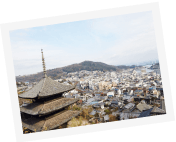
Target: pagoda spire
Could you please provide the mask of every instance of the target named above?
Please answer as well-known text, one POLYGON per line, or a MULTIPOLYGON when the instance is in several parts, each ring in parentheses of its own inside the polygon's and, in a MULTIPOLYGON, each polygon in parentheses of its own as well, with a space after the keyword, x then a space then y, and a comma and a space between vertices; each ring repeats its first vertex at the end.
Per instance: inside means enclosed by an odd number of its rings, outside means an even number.
POLYGON ((43 54, 43 49, 41 49, 42 57, 43 70, 44 74, 44 78, 48 77, 47 76, 46 73, 46 69, 45 62, 43 54))

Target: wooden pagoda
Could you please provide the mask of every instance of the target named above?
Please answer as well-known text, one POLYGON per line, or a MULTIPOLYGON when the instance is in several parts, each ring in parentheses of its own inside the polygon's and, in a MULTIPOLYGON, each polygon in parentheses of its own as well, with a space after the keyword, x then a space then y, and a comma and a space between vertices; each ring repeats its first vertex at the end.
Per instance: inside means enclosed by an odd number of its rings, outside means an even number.
POLYGON ((43 51, 41 49, 42 57, 43 69, 44 75, 43 79, 40 80, 39 83, 29 90, 19 95, 20 98, 29 99, 34 99, 33 103, 20 107, 20 110, 22 114, 26 116, 27 114, 27 117, 22 117, 22 126, 27 128, 33 131, 39 131, 55 129, 56 128, 72 119, 72 118, 77 116, 81 113, 78 111, 66 110, 65 107, 67 107, 72 104, 78 101, 78 99, 70 98, 66 98, 62 97, 62 93, 67 92, 75 88, 75 86, 69 85, 64 85, 51 79, 51 78, 47 77, 45 66, 45 63, 43 55, 43 51))

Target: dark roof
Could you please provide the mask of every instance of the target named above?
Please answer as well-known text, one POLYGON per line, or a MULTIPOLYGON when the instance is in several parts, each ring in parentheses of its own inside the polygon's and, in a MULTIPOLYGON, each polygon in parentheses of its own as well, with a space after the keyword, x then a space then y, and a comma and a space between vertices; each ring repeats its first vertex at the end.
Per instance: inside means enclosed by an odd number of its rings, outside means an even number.
POLYGON ((21 107, 20 110, 22 112, 32 115, 43 115, 48 114, 55 111, 60 109, 71 104, 75 103, 78 99, 68 98, 59 98, 46 102, 36 102, 29 104, 26 106, 21 107))
POLYGON ((156 88, 156 90, 163 91, 163 88, 156 88))
POLYGON ((113 101, 112 99, 111 104, 118 104, 118 101, 114 100, 113 101))
POLYGON ((149 109, 145 111, 141 112, 141 113, 138 118, 142 117, 146 117, 151 115, 150 114, 153 108, 152 108, 150 109, 149 109))
POLYGON ((68 111, 64 111, 60 113, 55 114, 44 119, 39 117, 38 118, 36 117, 35 119, 35 117, 27 119, 22 119, 22 126, 27 128, 33 131, 37 131, 48 130, 54 129, 67 122, 73 118, 74 117, 75 117, 80 114, 80 111, 76 111, 66 110, 68 111))
POLYGON ((30 90, 23 93, 18 96, 21 98, 41 98, 50 96, 61 93, 68 91, 69 91, 75 88, 75 86, 69 85, 64 85, 51 79, 50 77, 46 77, 39 81, 39 83, 37 84, 32 88, 30 90))

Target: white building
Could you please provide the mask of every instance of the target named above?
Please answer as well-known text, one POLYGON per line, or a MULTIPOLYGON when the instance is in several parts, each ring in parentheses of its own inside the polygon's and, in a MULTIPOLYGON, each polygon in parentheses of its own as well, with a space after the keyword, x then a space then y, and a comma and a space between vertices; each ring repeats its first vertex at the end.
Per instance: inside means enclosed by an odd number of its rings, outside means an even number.
POLYGON ((107 96, 114 96, 114 92, 112 91, 113 92, 109 92, 108 91, 107 96))
POLYGON ((116 78, 117 76, 118 75, 114 72, 111 72, 111 77, 116 78))

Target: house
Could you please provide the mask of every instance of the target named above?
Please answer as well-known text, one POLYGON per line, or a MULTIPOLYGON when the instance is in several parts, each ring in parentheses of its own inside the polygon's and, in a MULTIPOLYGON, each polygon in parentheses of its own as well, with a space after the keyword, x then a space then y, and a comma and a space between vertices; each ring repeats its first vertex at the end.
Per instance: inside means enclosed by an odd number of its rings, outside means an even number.
POLYGON ((133 95, 133 90, 131 90, 129 94, 129 95, 133 95))
POLYGON ((134 95, 139 95, 143 93, 143 90, 138 90, 138 89, 134 91, 134 95))
POLYGON ((133 96, 131 97, 126 101, 130 102, 133 102, 134 101, 134 97, 133 96))
POLYGON ((96 97, 100 97, 100 94, 95 94, 96 97))
POLYGON ((118 107, 118 101, 114 100, 112 100, 110 106, 113 107, 118 107))
POLYGON ((166 114, 166 111, 155 106, 152 110, 151 113, 151 114, 156 115, 162 114, 166 114))
POLYGON ((91 98, 87 100, 86 104, 90 104, 91 102, 95 101, 95 98, 91 98))
POLYGON ((75 89, 71 91, 69 91, 73 94, 77 94, 79 92, 75 90, 75 89))
POLYGON ((153 108, 152 108, 145 110, 142 112, 141 113, 138 117, 138 118, 150 116, 152 114, 150 114, 153 108))
POLYGON ((109 122, 109 115, 105 115, 104 117, 104 121, 107 122, 109 122))
POLYGON ((26 90, 24 89, 27 89, 27 86, 21 86, 23 87, 18 87, 17 90, 18 92, 22 92, 26 90))
POLYGON ((140 111, 136 108, 135 104, 131 103, 130 103, 126 105, 121 109, 120 118, 120 120, 123 120, 132 118, 136 118, 140 115, 141 111, 140 111))
POLYGON ((132 103, 129 103, 123 107, 126 109, 130 109, 134 107, 136 105, 132 103))
POLYGON ((94 116, 96 114, 96 110, 92 110, 91 114, 90 112, 89 114, 94 116))
POLYGON ((29 82, 24 82, 24 85, 27 86, 29 85, 29 82))
POLYGON ((123 95, 128 95, 128 92, 124 92, 123 95))
POLYGON ((74 94, 73 97, 76 98, 80 98, 80 95, 78 94, 74 94))
POLYGON ((97 103, 92 106, 95 108, 99 108, 104 109, 104 103, 102 102, 98 103, 97 103))
POLYGON ((107 95, 109 97, 113 97, 114 96, 114 92, 112 91, 113 92, 108 92, 107 95))
POLYGON ((115 116, 120 115, 121 111, 120 113, 120 110, 116 110, 118 111, 112 112, 113 113, 111 114, 115 116))
POLYGON ((123 95, 123 100, 127 100, 131 98, 131 96, 129 96, 125 95, 124 97, 123 95))
POLYGON ((152 108, 150 105, 146 104, 144 100, 142 101, 136 106, 141 112, 145 110, 148 110, 152 108))

